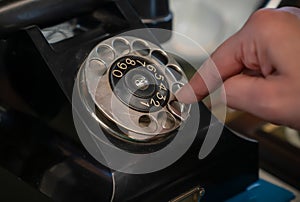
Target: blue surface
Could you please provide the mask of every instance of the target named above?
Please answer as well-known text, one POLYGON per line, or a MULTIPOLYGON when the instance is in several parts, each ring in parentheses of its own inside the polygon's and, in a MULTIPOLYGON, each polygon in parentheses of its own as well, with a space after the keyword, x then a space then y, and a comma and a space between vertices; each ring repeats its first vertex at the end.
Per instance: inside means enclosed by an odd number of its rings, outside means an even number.
POLYGON ((248 187, 246 191, 226 201, 227 202, 288 202, 295 198, 294 194, 291 192, 287 190, 275 185, 268 182, 260 179, 255 183, 248 187))

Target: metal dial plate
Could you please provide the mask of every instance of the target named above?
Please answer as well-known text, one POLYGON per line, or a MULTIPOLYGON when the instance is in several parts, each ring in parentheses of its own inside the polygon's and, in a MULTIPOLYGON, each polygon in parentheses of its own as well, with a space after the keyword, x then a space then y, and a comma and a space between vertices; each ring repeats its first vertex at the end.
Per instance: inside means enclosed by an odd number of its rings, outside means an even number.
POLYGON ((114 37, 106 40, 97 45, 91 52, 82 66, 81 71, 84 75, 88 92, 101 114, 112 123, 118 126, 120 130, 111 135, 122 137, 126 136, 126 140, 140 141, 144 142, 159 138, 166 137, 179 128, 189 115, 190 105, 186 105, 178 102, 173 94, 188 81, 184 73, 176 61, 164 51, 154 44, 138 38, 126 36, 114 37))

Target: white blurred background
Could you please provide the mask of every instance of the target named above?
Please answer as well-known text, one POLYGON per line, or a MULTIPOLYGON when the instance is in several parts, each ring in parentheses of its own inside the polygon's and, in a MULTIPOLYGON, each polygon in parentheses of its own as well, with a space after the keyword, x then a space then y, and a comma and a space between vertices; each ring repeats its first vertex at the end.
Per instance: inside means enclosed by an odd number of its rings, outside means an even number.
MULTIPOLYGON (((253 11, 254 11, 262 4, 262 0, 197 0, 170 0, 171 9, 174 15, 173 26, 173 30, 182 34, 190 38, 200 45, 207 53, 210 53, 227 38, 241 28, 253 11)), ((176 49, 181 52, 185 57, 188 52, 187 57, 192 60, 199 60, 199 54, 197 51, 175 39, 171 39, 168 43, 176 49)))

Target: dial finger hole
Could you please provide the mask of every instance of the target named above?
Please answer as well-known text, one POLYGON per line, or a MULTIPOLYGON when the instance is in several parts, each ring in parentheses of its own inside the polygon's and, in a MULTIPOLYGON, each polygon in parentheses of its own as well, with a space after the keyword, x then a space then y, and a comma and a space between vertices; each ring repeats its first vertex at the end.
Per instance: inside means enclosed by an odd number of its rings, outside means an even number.
POLYGON ((165 111, 160 111, 162 112, 159 112, 157 119, 158 123, 160 124, 163 129, 167 130, 172 129, 175 125, 175 119, 170 113, 165 111))
POLYGON ((177 100, 175 100, 171 101, 168 105, 168 107, 171 113, 174 114, 174 115, 182 120, 186 120, 188 116, 187 109, 188 108, 186 104, 178 102, 177 100))
POLYGON ((107 69, 105 63, 102 61, 97 59, 93 59, 89 61, 89 69, 90 73, 92 73, 94 75, 98 76, 102 76, 105 72, 107 69))
POLYGON ((172 89, 171 90, 174 95, 179 89, 180 89, 184 86, 183 85, 182 83, 175 83, 172 85, 172 89))
POLYGON ((178 66, 174 65, 168 65, 166 69, 166 73, 170 75, 175 78, 175 79, 179 81, 180 80, 181 80, 183 76, 182 72, 178 66))
POLYGON ((144 56, 145 56, 149 55, 150 51, 150 49, 148 45, 147 46, 146 42, 139 40, 135 40, 137 41, 134 41, 132 46, 134 47, 132 48, 140 54, 144 56))
POLYGON ((97 48, 97 53, 100 59, 101 59, 107 63, 112 61, 115 57, 115 54, 113 50, 110 46, 102 45, 97 48))
POLYGON ((158 50, 154 50, 151 54, 151 57, 154 59, 158 62, 164 65, 167 65, 168 63, 168 59, 166 53, 163 52, 158 50))
POLYGON ((122 38, 118 38, 114 40, 112 44, 114 49, 120 54, 125 55, 123 54, 128 54, 130 51, 130 45, 128 41, 122 38))
POLYGON ((157 129, 157 125, 155 121, 148 115, 143 115, 139 117, 138 123, 141 128, 146 132, 153 132, 157 129))

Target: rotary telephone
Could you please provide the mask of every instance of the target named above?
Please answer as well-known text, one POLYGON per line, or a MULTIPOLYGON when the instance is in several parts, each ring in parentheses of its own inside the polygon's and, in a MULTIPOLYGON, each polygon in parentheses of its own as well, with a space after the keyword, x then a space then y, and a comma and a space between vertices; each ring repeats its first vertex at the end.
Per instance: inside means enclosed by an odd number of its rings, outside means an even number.
POLYGON ((0 31, 1 39, 1 83, 5 83, 1 89, 1 117, 4 117, 0 125, 2 137, 1 151, 0 165, 49 198, 58 201, 170 201, 174 202, 191 201, 218 201, 227 199, 241 192, 258 179, 258 167, 257 144, 232 132, 216 119, 202 102, 192 105, 187 105, 177 101, 175 94, 188 81, 183 67, 186 63, 161 47, 160 43, 168 40, 171 36, 170 31, 158 36, 154 28, 171 29, 172 15, 168 7, 168 1, 113 1, 79 0, 65 1, 53 0, 37 1, 28 0, 24 1, 0 1, 1 23, 0 31), (222 134, 214 149, 204 158, 199 158, 199 152, 207 137, 208 129, 213 133, 221 128, 222 134), (4 92, 11 92, 4 96, 4 92))

